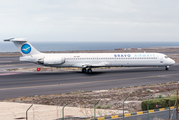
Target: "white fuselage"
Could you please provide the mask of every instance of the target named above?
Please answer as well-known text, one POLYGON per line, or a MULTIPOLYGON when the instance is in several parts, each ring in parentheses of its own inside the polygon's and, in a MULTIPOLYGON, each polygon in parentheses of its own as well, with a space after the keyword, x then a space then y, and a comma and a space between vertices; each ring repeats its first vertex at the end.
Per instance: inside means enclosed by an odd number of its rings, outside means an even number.
POLYGON ((175 64, 175 61, 163 54, 159 53, 74 53, 54 54, 50 54, 42 53, 37 50, 28 42, 26 38, 10 38, 10 39, 3 40, 7 42, 9 41, 14 43, 19 50, 23 57, 20 57, 20 61, 26 61, 31 62, 45 66, 58 67, 77 67, 82 68, 82 72, 92 73, 92 72, 91 68, 100 67, 143 67, 148 66, 152 67, 161 66, 165 66, 166 70, 168 70, 171 65, 175 64))
POLYGON ((19 59, 22 61, 26 61, 33 62, 39 64, 38 60, 41 59, 46 62, 40 65, 55 67, 77 67, 81 68, 90 67, 92 68, 97 67, 123 67, 121 66, 128 67, 142 67, 149 66, 153 67, 158 66, 170 66, 176 63, 175 62, 175 61, 163 54, 159 53, 75 53, 55 54, 50 54, 40 53, 42 54, 33 55, 33 57, 28 56, 22 57, 19 59), (59 62, 59 60, 61 61, 63 62, 59 62))

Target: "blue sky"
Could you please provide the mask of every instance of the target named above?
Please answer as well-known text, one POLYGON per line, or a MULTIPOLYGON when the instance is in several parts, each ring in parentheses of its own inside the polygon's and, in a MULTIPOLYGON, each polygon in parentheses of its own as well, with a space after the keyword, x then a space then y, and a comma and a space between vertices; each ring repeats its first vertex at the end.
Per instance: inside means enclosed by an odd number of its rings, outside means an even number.
POLYGON ((53 41, 58 42, 76 41, 91 42, 115 41, 124 42, 130 41, 134 42, 136 41, 149 42, 149 41, 156 42, 169 42, 173 41, 175 42, 179 41, 179 6, 178 8, 179 0, 173 0, 172 1, 166 0, 4 0, 6 1, 1 0, 0 5, 0 37, 1 41, 7 38, 26 38, 30 41, 37 42, 49 42, 53 41))

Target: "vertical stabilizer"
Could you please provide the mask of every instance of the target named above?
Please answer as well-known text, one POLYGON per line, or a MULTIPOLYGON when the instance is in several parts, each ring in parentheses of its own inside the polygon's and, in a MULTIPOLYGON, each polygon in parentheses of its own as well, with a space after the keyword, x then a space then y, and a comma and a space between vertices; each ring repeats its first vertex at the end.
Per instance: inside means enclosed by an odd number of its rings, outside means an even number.
POLYGON ((14 43, 23 56, 32 56, 38 54, 40 54, 40 52, 33 47, 27 40, 26 38, 10 38, 12 39, 7 39, 3 41, 9 41, 14 43))

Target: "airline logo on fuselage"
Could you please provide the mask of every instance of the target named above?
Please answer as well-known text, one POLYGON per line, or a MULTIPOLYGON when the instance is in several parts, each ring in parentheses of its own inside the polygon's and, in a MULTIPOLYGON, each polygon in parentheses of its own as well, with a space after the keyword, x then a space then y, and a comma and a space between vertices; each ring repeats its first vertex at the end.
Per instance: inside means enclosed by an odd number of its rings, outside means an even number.
POLYGON ((114 54, 114 57, 131 57, 131 55, 129 54, 114 54))
POLYGON ((156 57, 155 54, 135 54, 134 57, 156 57))
MULTIPOLYGON (((154 54, 134 54, 134 57, 156 57, 156 55, 154 54)), ((114 57, 131 57, 133 55, 129 54, 114 54, 114 57)))

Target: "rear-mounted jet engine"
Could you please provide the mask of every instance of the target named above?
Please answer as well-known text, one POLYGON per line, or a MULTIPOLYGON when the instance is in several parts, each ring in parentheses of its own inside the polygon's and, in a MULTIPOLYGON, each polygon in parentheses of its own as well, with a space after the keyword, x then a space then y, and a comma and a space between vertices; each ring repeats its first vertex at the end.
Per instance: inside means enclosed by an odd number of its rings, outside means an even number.
POLYGON ((39 64, 50 65, 60 65, 64 63, 65 63, 65 58, 60 57, 52 58, 54 57, 49 58, 51 57, 48 57, 40 59, 38 61, 39 64))

